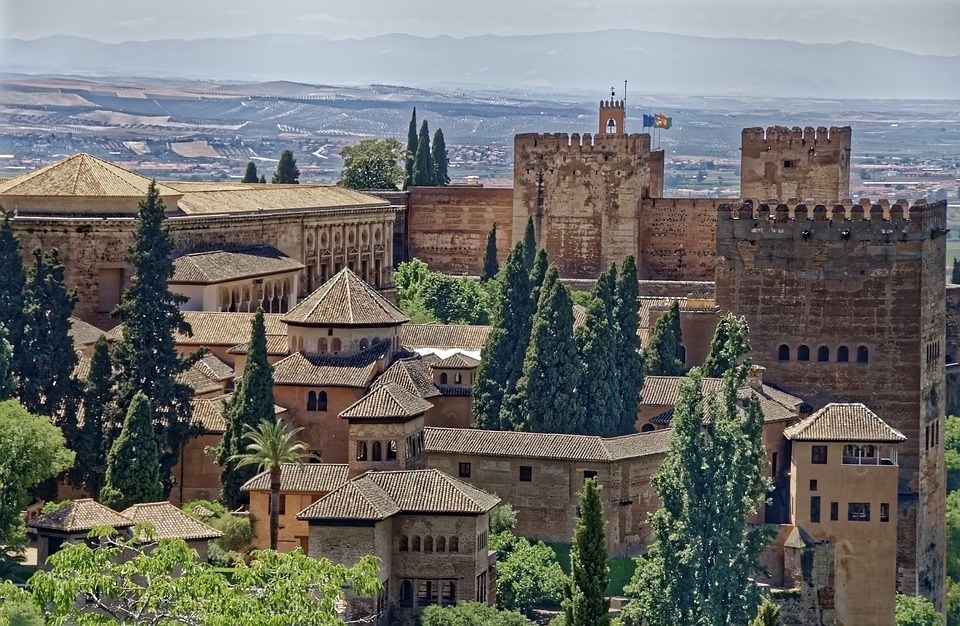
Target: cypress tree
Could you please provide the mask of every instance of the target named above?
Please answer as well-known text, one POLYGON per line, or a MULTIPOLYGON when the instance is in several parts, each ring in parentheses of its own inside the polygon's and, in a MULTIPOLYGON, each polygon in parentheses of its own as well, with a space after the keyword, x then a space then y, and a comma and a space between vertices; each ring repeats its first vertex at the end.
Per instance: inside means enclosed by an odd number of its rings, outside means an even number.
POLYGON ((614 308, 615 330, 618 334, 616 358, 617 383, 620 395, 619 408, 621 412, 618 429, 618 434, 628 434, 634 432, 643 381, 643 361, 640 351, 640 342, 636 332, 639 324, 638 315, 638 282, 636 261, 632 254, 623 259, 620 271, 616 278, 615 301, 614 308))
MULTIPOLYGON (((7 340, 20 351, 22 342, 24 295, 26 280, 19 239, 13 231, 9 214, 5 214, 0 222, 0 268, 4 268, 0 275, 0 324, 4 325, 8 334, 7 340)), ((14 354, 12 366, 14 375, 17 374, 18 365, 17 361, 18 355, 14 354)))
POLYGON ((273 387, 273 371, 267 357, 266 334, 263 310, 259 308, 251 323, 251 337, 242 377, 226 410, 226 429, 217 452, 217 463, 221 465, 221 499, 228 508, 235 509, 248 501, 240 487, 259 471, 253 465, 238 467, 235 458, 246 450, 245 433, 265 421, 269 422, 275 419, 273 387))
POLYGON ((493 327, 484 347, 473 391, 472 413, 474 427, 498 430, 512 427, 502 423, 500 414, 506 392, 515 386, 529 337, 529 325, 533 310, 530 304, 530 282, 529 275, 523 264, 523 245, 519 242, 511 251, 504 264, 495 309, 493 327))
POLYGON ((63 419, 62 411, 73 404, 77 391, 72 375, 78 359, 69 332, 71 324, 70 319, 77 297, 75 289, 68 289, 64 283, 64 267, 55 248, 44 253, 38 248, 34 252, 34 264, 29 273, 24 297, 23 330, 18 350, 18 393, 21 403, 32 413, 63 419))
POLYGON ((408 138, 405 155, 405 174, 404 189, 414 184, 414 165, 417 153, 418 143, 416 109, 414 106, 408 129, 408 138))
POLYGON ((710 345, 709 353, 701 369, 705 377, 720 378, 727 371, 739 365, 739 361, 750 349, 747 339, 748 327, 745 317, 736 317, 732 312, 728 312, 718 323, 710 345))
POLYGON ((532 432, 573 433, 583 432, 583 419, 577 391, 581 376, 581 369, 573 336, 573 318, 572 303, 569 292, 560 280, 556 266, 550 265, 543 283, 528 346, 524 357, 522 375, 516 386, 519 414, 514 417, 516 428, 532 432))
POLYGON ((245 183, 258 183, 259 181, 256 164, 252 161, 249 161, 246 167, 245 173, 242 182, 245 183))
POLYGON ((282 152, 271 182, 275 184, 298 184, 299 180, 300 172, 296 165, 296 160, 291 150, 285 148, 282 152))
POLYGON ((84 392, 82 402, 84 420, 78 429, 75 447, 77 458, 71 473, 71 477, 75 485, 83 486, 94 499, 98 499, 104 483, 107 463, 107 453, 119 434, 116 423, 111 421, 112 375, 112 363, 106 338, 102 335, 94 345, 89 374, 84 383, 84 392))
POLYGON ((960 284, 960 261, 955 257, 953 261, 953 265, 951 279, 951 284, 960 284))
POLYGON ((259 179, 257 182, 260 184, 266 184, 266 182, 265 175, 260 175, 259 179))
POLYGON ((650 333, 649 344, 645 352, 646 358, 646 374, 658 376, 678 376, 682 374, 684 365, 682 346, 682 334, 680 324, 679 301, 675 299, 667 312, 659 317, 650 333))
POLYGON ((13 352, 12 347, 7 339, 8 335, 6 328, 2 322, 0 322, 0 401, 7 400, 14 394, 16 387, 12 369, 13 352))
POLYGON ((421 126, 417 142, 413 172, 413 185, 418 186, 429 186, 434 184, 434 174, 431 159, 429 130, 427 120, 423 120, 421 126))
POLYGON ((109 451, 104 486, 101 492, 101 501, 107 506, 120 511, 134 504, 159 501, 163 498, 164 489, 161 483, 160 456, 153 428, 154 416, 150 401, 144 393, 136 392, 130 405, 119 436, 109 451))
POLYGON ((496 223, 494 223, 488 234, 487 238, 482 270, 480 278, 481 282, 485 282, 494 278, 499 271, 499 264, 497 256, 496 229, 496 223))
POLYGON ((577 518, 570 555, 571 567, 571 577, 565 588, 565 597, 562 603, 566 626, 606 626, 610 624, 609 609, 610 603, 606 595, 609 578, 605 540, 605 526, 599 485, 594 477, 585 481, 580 496, 580 512, 577 518))
POLYGON ((534 263, 533 268, 530 273, 531 297, 531 309, 534 313, 539 300, 540 293, 549 265, 548 256, 545 249, 541 248, 537 253, 534 263))
POLYGON ((529 217, 525 229, 523 241, 524 247, 524 264, 527 270, 532 271, 537 251, 537 245, 532 217, 529 217))
POLYGON ((585 323, 574 332, 579 358, 583 371, 578 393, 582 405, 585 422, 582 434, 613 436, 619 434, 621 411, 619 390, 617 385, 616 368, 617 335, 607 303, 599 297, 593 299, 587 309, 585 323))
POLYGON ((177 381, 177 376, 191 367, 200 356, 181 357, 176 350, 174 334, 178 332, 190 336, 192 332, 179 307, 187 298, 168 289, 167 281, 173 276, 174 267, 171 254, 175 245, 166 222, 164 203, 159 196, 155 184, 151 183, 147 197, 140 203, 134 241, 125 257, 136 269, 135 277, 124 292, 120 303, 113 313, 123 324, 123 336, 114 346, 115 407, 119 412, 131 404, 135 394, 142 391, 156 408, 158 446, 161 451, 161 475, 166 489, 173 485, 171 473, 178 460, 182 447, 195 433, 190 421, 192 388, 177 381))
POLYGON ((450 180, 448 173, 449 160, 442 129, 438 129, 434 134, 431 152, 431 156, 433 176, 433 184, 436 186, 445 186, 449 184, 450 180))

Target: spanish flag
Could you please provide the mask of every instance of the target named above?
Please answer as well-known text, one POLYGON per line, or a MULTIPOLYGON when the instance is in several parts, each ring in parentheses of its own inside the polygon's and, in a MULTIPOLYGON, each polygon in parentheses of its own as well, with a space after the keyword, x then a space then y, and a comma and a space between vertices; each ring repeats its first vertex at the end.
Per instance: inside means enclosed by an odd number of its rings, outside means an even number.
POLYGON ((662 114, 655 114, 655 127, 663 129, 667 129, 671 128, 672 124, 672 117, 668 117, 662 114))

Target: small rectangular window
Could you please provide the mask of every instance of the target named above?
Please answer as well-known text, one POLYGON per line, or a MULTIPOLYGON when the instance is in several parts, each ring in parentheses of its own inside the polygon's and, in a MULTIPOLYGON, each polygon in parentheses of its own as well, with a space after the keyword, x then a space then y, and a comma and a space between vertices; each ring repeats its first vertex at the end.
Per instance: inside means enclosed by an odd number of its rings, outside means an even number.
POLYGON ((880 503, 880 522, 889 522, 890 518, 890 507, 889 503, 880 503))
POLYGON ((279 495, 278 515, 285 515, 286 505, 286 495, 279 495))
POLYGON ((827 464, 827 446, 823 445, 813 445, 812 448, 811 464, 827 464))
POLYGON ((852 502, 848 504, 848 521, 861 521, 866 522, 870 521, 870 503, 854 503, 852 502))
POLYGON ((586 480, 593 478, 597 478, 598 472, 594 470, 584 470, 583 473, 583 479, 586 480))
POLYGON ((783 164, 784 168, 792 168, 795 166, 795 162, 792 160, 784 160, 783 164))
POLYGON ((838 521, 839 513, 839 502, 831 502, 830 509, 830 521, 838 521))
POLYGON ((778 469, 778 452, 773 452, 771 462, 771 477, 776 478, 778 469))
POLYGON ((524 482, 532 482, 532 466, 519 466, 519 481, 524 482))
POLYGON ((464 478, 469 478, 471 475, 471 463, 467 462, 459 462, 459 477, 464 478))
POLYGON ((820 516, 821 500, 820 496, 812 496, 810 502, 810 521, 813 523, 820 523, 820 516))
POLYGON ((818 481, 815 479, 811 479, 809 482, 809 490, 815 493, 818 489, 818 481))

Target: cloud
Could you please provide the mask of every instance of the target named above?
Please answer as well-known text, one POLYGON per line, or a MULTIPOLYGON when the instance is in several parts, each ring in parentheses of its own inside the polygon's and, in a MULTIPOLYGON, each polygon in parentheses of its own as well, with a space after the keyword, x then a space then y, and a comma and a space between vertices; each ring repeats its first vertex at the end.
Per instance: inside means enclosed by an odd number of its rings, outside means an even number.
POLYGON ((155 22, 154 18, 148 17, 144 17, 140 18, 130 19, 113 23, 112 26, 116 28, 138 28, 151 25, 155 22))

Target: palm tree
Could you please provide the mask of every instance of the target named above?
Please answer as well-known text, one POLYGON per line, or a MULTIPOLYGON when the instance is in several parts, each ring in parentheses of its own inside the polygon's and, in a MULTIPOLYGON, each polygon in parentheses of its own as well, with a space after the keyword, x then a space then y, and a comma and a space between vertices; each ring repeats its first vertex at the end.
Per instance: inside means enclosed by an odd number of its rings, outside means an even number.
POLYGON ((254 464, 262 471, 268 471, 270 476, 270 505, 269 509, 270 519, 270 549, 277 550, 279 525, 279 501, 281 482, 281 468, 284 463, 296 463, 302 465, 304 456, 309 456, 307 445, 295 437, 303 428, 292 429, 283 424, 278 418, 273 421, 263 420, 256 429, 247 426, 243 438, 251 442, 246 446, 246 451, 231 456, 229 460, 237 462, 236 468, 254 464))

